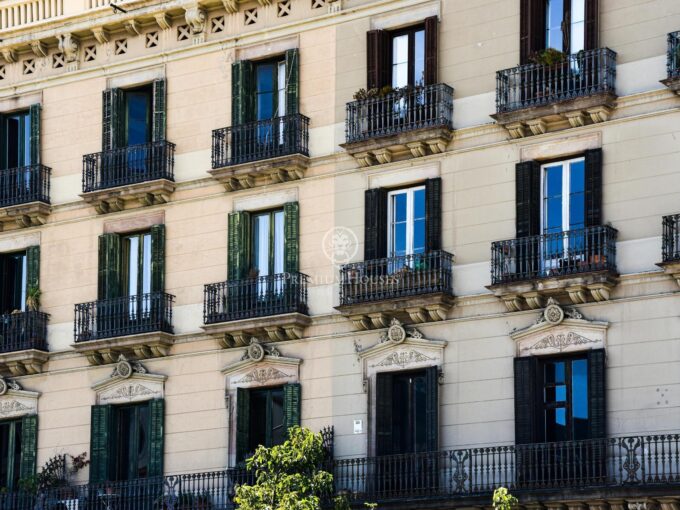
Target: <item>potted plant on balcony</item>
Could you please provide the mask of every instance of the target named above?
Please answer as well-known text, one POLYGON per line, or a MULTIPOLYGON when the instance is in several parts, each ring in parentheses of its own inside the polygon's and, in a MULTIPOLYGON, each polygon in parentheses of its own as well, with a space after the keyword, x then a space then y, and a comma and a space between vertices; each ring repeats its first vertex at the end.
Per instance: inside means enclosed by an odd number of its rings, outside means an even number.
POLYGON ((32 285, 27 288, 26 302, 26 306, 29 311, 39 311, 40 307, 41 289, 36 285, 32 285))
POLYGON ((536 99, 544 99, 559 92, 560 76, 564 71, 566 62, 568 62, 568 54, 553 48, 547 48, 543 50, 535 52, 529 57, 529 62, 538 66, 531 71, 532 75, 530 79, 533 85, 536 99))

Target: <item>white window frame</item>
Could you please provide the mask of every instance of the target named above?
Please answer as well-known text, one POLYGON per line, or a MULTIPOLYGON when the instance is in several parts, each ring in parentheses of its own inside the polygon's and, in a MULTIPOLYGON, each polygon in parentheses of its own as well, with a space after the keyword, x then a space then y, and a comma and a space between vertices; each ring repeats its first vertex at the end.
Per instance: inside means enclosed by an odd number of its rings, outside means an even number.
POLYGON ((387 243, 388 241, 388 248, 387 252, 388 257, 395 257, 393 242, 393 197, 402 194, 406 194, 407 198, 407 214, 406 221, 407 225, 406 232, 406 252, 405 256, 413 255, 414 221, 414 195, 416 191, 425 190, 425 185, 421 185, 408 188, 404 188, 388 192, 388 222, 387 226, 388 230, 387 243))

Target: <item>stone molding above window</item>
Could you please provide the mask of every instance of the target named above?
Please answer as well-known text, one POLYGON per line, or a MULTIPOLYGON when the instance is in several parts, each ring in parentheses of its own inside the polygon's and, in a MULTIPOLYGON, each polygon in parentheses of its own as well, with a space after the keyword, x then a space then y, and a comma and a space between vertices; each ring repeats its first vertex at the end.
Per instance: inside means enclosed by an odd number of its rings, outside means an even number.
POLYGON ((554 299, 550 298, 535 323, 526 328, 514 331, 510 333, 511 338, 515 341, 518 357, 535 356, 544 356, 587 351, 593 349, 604 349, 606 345, 606 335, 609 323, 601 321, 588 320, 575 308, 563 307, 554 299))
POLYGON ((166 78, 166 73, 165 66, 157 66, 157 67, 123 73, 111 77, 107 79, 107 89, 116 88, 128 88, 153 82, 154 80, 166 78))
POLYGON ((23 250, 31 246, 40 245, 40 232, 35 232, 30 234, 19 235, 12 237, 3 237, 0 241, 0 253, 23 250))
POLYGON ((299 201, 298 197, 299 195, 298 188, 295 187, 274 192, 266 193, 259 193, 234 199, 233 206, 233 211, 254 211, 267 209, 280 206, 288 202, 295 202, 299 201))
POLYGON ((41 393, 37 392, 24 390, 16 381, 0 377, 0 420, 19 417, 28 415, 37 414, 38 408, 38 399, 41 393))
POLYGON ((38 104, 43 104, 43 95, 42 90, 38 92, 33 92, 25 94, 22 94, 0 100, 0 112, 7 113, 14 111, 28 109, 31 105, 38 104))
POLYGON ((544 140, 539 143, 533 143, 520 147, 520 161, 545 160, 549 160, 581 154, 588 150, 602 148, 602 134, 599 130, 598 132, 577 136, 556 138, 555 140, 544 140))
POLYGON ((113 404, 126 404, 164 398, 164 383, 167 379, 166 375, 152 374, 148 373, 147 369, 138 361, 128 361, 122 354, 118 359, 110 376, 94 384, 92 388, 96 393, 96 405, 113 404))
POLYGON ((225 367, 222 372, 226 377, 226 392, 235 394, 236 388, 255 388, 299 382, 299 367, 303 360, 297 358, 283 357, 276 347, 264 345, 257 338, 252 338, 240 360, 225 367))
POLYGON ((258 60, 285 53, 285 51, 301 47, 298 35, 294 36, 266 42, 244 48, 240 48, 236 50, 235 60, 258 60))
POLYGON ((371 30, 381 29, 392 30, 420 23, 426 18, 433 16, 440 16, 440 2, 432 2, 418 7, 412 7, 408 9, 400 10, 377 16, 371 17, 371 30))
POLYGON ((165 224, 165 211, 157 211, 148 214, 126 218, 107 221, 104 224, 103 233, 124 233, 147 229, 151 228, 154 225, 158 225, 165 224))
POLYGON ((368 189, 379 188, 392 188, 403 187, 411 185, 420 184, 427 179, 441 177, 441 162, 435 162, 433 163, 415 167, 410 165, 405 168, 396 170, 392 172, 380 172, 368 175, 368 189))

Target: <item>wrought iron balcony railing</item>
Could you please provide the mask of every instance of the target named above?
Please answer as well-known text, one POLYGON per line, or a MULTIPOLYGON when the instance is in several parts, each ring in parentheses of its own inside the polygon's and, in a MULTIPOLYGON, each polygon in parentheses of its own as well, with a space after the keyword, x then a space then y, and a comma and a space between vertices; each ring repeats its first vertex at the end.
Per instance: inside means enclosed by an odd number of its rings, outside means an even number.
POLYGON ((492 284, 498 284, 603 271, 616 272, 616 239, 618 231, 610 226, 596 226, 581 229, 531 236, 492 243, 491 256, 491 273, 492 284))
POLYGON ((293 114, 285 116, 238 125, 214 130, 212 140, 212 169, 296 154, 308 156, 309 134, 309 118, 301 114, 293 114))
POLYGON ((570 55, 562 62, 551 65, 527 64, 497 72, 497 92, 496 97, 497 113, 503 113, 540 106, 582 97, 615 92, 616 62, 616 53, 608 48, 601 48, 570 55))
POLYGON ((121 186, 162 179, 174 181, 174 164, 175 144, 167 141, 161 141, 129 146, 83 156, 83 175, 82 180, 83 192, 91 192, 121 186))
POLYGON ((75 305, 74 340, 80 342, 152 332, 163 332, 172 334, 172 304, 174 300, 174 296, 161 292, 149 293, 95 301, 75 305))
POLYGON ((438 127, 452 129, 453 107, 453 89, 445 84, 435 84, 420 87, 399 89, 384 96, 359 100, 347 103, 346 108, 346 142, 350 143, 368 140, 374 138, 383 137, 420 129, 438 127))
POLYGON ((51 168, 38 164, 21 167, 0 170, 0 207, 5 207, 34 202, 50 203, 50 182, 51 168))
POLYGON ((405 498, 424 499, 490 496, 497 487, 504 486, 514 493, 544 490, 597 489, 602 488, 676 486, 680 485, 680 434, 669 434, 554 443, 502 446, 340 460, 335 460, 334 479, 336 492, 345 494, 350 500, 378 502, 405 498))
POLYGON ((662 262, 672 262, 680 260, 680 214, 676 214, 663 217, 662 230, 662 262))
POLYGON ((439 293, 453 295, 453 280, 452 275, 453 255, 444 251, 433 251, 428 253, 385 258, 347 264, 340 269, 340 305, 346 305, 373 302, 403 297, 439 293))
POLYGON ((36 311, 26 311, 0 315, 0 353, 6 353, 32 349, 44 351, 48 351, 47 344, 47 332, 48 314, 36 311))
POLYGON ((204 285, 204 324, 212 324, 237 320, 291 313, 308 314, 307 299, 308 276, 302 273, 282 273, 204 285))
POLYGON ((667 65, 668 78, 671 79, 680 78, 680 31, 669 33, 668 36, 667 65))

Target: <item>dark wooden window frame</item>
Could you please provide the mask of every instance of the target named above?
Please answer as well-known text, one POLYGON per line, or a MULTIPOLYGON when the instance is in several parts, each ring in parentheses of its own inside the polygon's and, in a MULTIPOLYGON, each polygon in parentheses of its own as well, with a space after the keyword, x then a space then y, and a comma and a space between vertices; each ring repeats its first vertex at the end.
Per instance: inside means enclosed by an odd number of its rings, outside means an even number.
MULTIPOLYGON (((391 31, 389 31, 388 66, 388 78, 390 83, 392 83, 392 73, 394 62, 394 39, 404 35, 408 35, 408 85, 415 87, 415 34, 420 31, 423 31, 423 58, 424 74, 427 58, 425 26, 424 22, 419 24, 391 31)), ((425 85, 425 75, 421 85, 425 85)))

